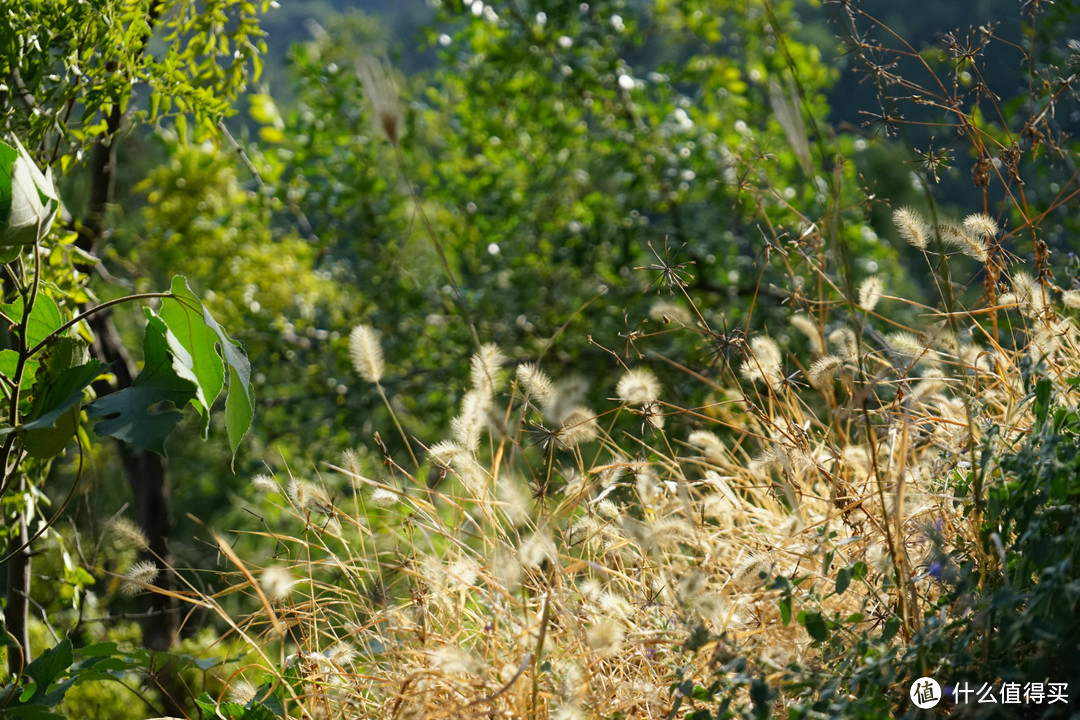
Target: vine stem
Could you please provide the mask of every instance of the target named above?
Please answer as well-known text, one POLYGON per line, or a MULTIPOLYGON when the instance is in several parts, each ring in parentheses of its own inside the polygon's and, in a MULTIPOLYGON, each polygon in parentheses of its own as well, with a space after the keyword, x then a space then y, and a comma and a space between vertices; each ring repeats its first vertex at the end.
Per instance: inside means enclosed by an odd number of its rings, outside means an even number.
POLYGON ((110 307, 130 301, 160 298, 174 298, 183 303, 183 299, 169 291, 162 293, 145 293, 128 295, 101 303, 78 314, 63 324, 28 351, 27 357, 31 357, 38 352, 46 345, 51 342, 63 332, 86 318, 110 307))

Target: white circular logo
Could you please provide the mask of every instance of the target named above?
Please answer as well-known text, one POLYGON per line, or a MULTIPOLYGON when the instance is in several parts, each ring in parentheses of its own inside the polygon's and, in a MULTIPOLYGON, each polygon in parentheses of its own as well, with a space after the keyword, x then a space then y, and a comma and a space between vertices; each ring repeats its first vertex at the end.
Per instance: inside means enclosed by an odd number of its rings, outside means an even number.
POLYGON ((935 707, 940 701, 942 697, 941 687, 937 681, 930 677, 922 677, 912 683, 909 694, 912 702, 916 707, 923 709, 927 709, 935 707))

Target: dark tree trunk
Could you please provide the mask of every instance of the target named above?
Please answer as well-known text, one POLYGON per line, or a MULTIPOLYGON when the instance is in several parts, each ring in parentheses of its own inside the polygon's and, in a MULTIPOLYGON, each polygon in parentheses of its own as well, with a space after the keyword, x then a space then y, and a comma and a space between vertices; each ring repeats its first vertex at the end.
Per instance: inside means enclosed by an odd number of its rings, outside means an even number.
MULTIPOLYGON (((8 669, 11 674, 20 675, 29 659, 30 646, 28 621, 29 613, 29 601, 28 592, 31 581, 31 561, 30 548, 25 546, 29 537, 24 513, 17 512, 17 531, 9 540, 9 544, 5 555, 10 555, 8 562, 8 589, 5 610, 5 629, 18 641, 18 647, 8 647, 8 669)), ((26 488, 25 478, 21 478, 16 491, 25 492, 26 488)))
MULTIPOLYGON (((137 520, 150 545, 144 558, 154 561, 161 571, 155 583, 161 590, 172 591, 175 585, 171 572, 169 541, 173 528, 173 519, 164 458, 150 451, 136 449, 117 441, 121 463, 132 494, 137 520)), ((117 133, 123 120, 117 103, 108 120, 107 134, 95 148, 90 161, 91 189, 86 219, 81 227, 77 244, 90 253, 98 249, 106 234, 105 214, 113 196, 117 133)), ((111 312, 93 314, 88 321, 94 335, 92 351, 97 359, 108 364, 116 379, 116 387, 100 382, 93 387, 99 396, 130 387, 137 371, 111 319, 111 312)), ((179 636, 178 607, 173 599, 163 594, 150 592, 144 595, 147 613, 141 623, 144 645, 151 650, 166 651, 171 649, 179 636)), ((157 681, 164 698, 163 708, 167 715, 183 716, 183 704, 177 680, 167 669, 157 681)))

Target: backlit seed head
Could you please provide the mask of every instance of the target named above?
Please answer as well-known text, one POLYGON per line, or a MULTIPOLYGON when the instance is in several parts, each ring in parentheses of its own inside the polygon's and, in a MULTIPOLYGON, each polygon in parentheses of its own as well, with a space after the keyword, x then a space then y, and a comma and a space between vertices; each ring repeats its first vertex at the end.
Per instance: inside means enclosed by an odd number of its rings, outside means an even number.
POLYGON ((132 596, 137 595, 145 590, 144 585, 152 585, 159 575, 161 571, 153 561, 145 560, 134 563, 124 576, 124 583, 122 586, 122 591, 125 595, 132 596))
POLYGON ((373 328, 367 325, 357 325, 350 334, 349 341, 350 354, 354 368, 361 377, 369 382, 380 383, 384 370, 384 360, 378 334, 373 328))
POLYGON ((140 528, 131 520, 123 516, 119 516, 110 521, 108 525, 108 529, 112 536, 120 545, 138 550, 145 550, 149 547, 149 543, 146 537, 140 528))
POLYGON ((650 370, 643 368, 636 368, 628 371, 618 382, 616 388, 616 394, 621 401, 628 405, 638 405, 643 406, 652 404, 658 400, 661 388, 660 382, 650 370))
POLYGON ((917 212, 905 206, 894 211, 893 220, 902 238, 910 244, 919 249, 926 249, 929 241, 929 230, 925 222, 917 212))
POLYGON ((387 68, 375 58, 366 55, 357 63, 357 72, 373 110, 373 121, 377 131, 381 131, 394 146, 398 145, 402 127, 402 116, 398 98, 397 86, 387 68))
POLYGON ((269 600, 278 601, 286 599, 291 593, 293 587, 297 581, 288 569, 280 566, 271 566, 262 572, 259 583, 262 590, 269 600))

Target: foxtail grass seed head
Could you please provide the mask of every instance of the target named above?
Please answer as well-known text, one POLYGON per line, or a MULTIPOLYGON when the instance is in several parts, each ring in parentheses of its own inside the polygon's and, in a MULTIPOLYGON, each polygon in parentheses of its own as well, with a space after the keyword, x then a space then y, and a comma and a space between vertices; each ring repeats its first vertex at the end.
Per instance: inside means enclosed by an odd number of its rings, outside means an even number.
POLYGON ((820 392, 822 392, 831 385, 843 364, 843 360, 839 356, 829 355, 817 360, 812 364, 807 372, 807 376, 811 386, 820 392))
POLYGON ((848 327, 835 329, 829 336, 829 341, 836 349, 838 354, 844 361, 853 362, 857 361, 858 349, 857 339, 854 332, 848 327))
POLYGON ((558 552, 550 534, 543 531, 537 531, 525 539, 522 543, 519 553, 522 564, 528 568, 536 568, 541 566, 545 561, 554 563, 558 558, 558 552))
POLYGON ((449 469, 454 462, 456 458, 464 452, 459 445, 452 441, 442 441, 437 443, 429 448, 429 456, 432 462, 444 469, 449 469))
POLYGON ((517 371, 517 378, 528 394, 531 401, 542 408, 546 408, 555 399, 556 391, 555 385, 551 380, 539 367, 531 363, 526 363, 518 366, 517 371))
POLYGON ((964 228, 976 237, 982 237, 984 240, 996 237, 999 229, 996 221, 987 215, 979 213, 980 214, 971 214, 964 218, 963 223, 964 228))
POLYGON ((124 575, 124 582, 122 586, 122 590, 125 595, 134 596, 139 594, 144 591, 143 585, 152 585, 159 576, 160 571, 155 562, 148 560, 145 560, 134 563, 131 567, 124 575))
POLYGON ((506 357, 496 345, 489 343, 481 346, 480 350, 472 356, 470 363, 470 373, 472 388, 490 397, 500 390, 505 380, 505 373, 502 366, 508 361, 506 357))
POLYGON ((263 592, 270 601, 281 601, 287 599, 291 594, 293 586, 298 582, 288 569, 280 566, 272 566, 265 569, 260 576, 259 583, 263 592))
POLYGON ((474 654, 459 646, 451 645, 444 645, 430 652, 430 659, 432 667, 447 675, 474 675, 481 671, 483 664, 474 654))
POLYGON ((359 455, 354 449, 348 448, 341 453, 341 464, 343 469, 355 476, 359 476, 363 474, 359 455))
POLYGON ((562 445, 569 449, 592 441, 599 437, 599 427, 595 414, 588 408, 579 406, 568 412, 563 421, 563 430, 560 435, 560 441, 562 445))
POLYGON ((142 551, 148 549, 149 542, 142 530, 131 520, 121 515, 109 521, 108 530, 116 542, 123 547, 142 551))
POLYGON ((775 341, 766 336, 757 336, 750 340, 750 354, 741 367, 741 373, 748 382, 762 382, 775 389, 779 389, 783 376, 781 369, 782 357, 778 346, 775 341))
POLYGON ((229 687, 229 694, 233 702, 241 704, 246 704, 255 698, 257 690, 255 686, 245 679, 241 678, 233 681, 229 687))
POLYGON ((468 452, 473 453, 477 451, 483 433, 487 426, 487 422, 492 405, 492 395, 482 390, 476 389, 468 391, 462 400, 460 414, 451 421, 451 431, 456 442, 468 452))
POLYGON ((919 249, 926 250, 930 235, 928 226, 919 214, 911 208, 905 207, 894 210, 893 220, 902 238, 911 245, 919 249))
POLYGON ((590 627, 586 634, 586 640, 589 646, 600 656, 610 656, 618 652, 622 647, 625 635, 623 630, 618 622, 609 618, 600 618, 595 624, 590 627))
POLYGON ((615 389, 618 397, 624 404, 644 406, 652 404, 659 399, 661 388, 660 382, 650 370, 643 368, 636 368, 630 370, 620 378, 615 389))
POLYGON ((287 494, 297 508, 302 510, 318 512, 333 517, 336 513, 336 509, 323 488, 303 480, 291 479, 287 487, 287 494))
POLYGON ((336 666, 341 667, 347 666, 351 664, 357 656, 357 652, 354 646, 350 642, 341 641, 336 643, 326 650, 324 654, 328 660, 336 666))
POLYGON ((398 494, 385 488, 377 487, 370 493, 370 500, 373 505, 384 508, 392 506, 398 502, 399 498, 398 494))
POLYGON ((357 63, 357 72, 373 111, 373 120, 377 131, 381 131, 394 146, 398 145, 403 125, 397 87, 389 71, 381 62, 370 56, 365 56, 357 63))
POLYGON ((789 321, 793 327, 805 336, 810 343, 813 354, 817 355, 821 355, 825 354, 825 343, 820 329, 817 323, 811 318, 805 314, 797 313, 790 317, 789 321))
POLYGON ((702 430, 694 430, 688 437, 687 442, 692 446, 700 450, 709 460, 719 461, 724 458, 726 450, 722 442, 718 436, 710 431, 702 430))
POLYGON ((941 238, 942 242, 981 262, 985 263, 989 257, 986 241, 984 237, 972 233, 968 228, 948 223, 938 224, 936 230, 941 238))
POLYGON ((257 474, 251 481, 253 487, 258 493, 265 494, 279 492, 280 489, 277 483, 270 475, 264 474, 257 474))
POLYGON ((382 380, 384 369, 384 360, 378 334, 373 328, 367 325, 357 325, 350 334, 349 341, 350 354, 354 368, 361 378, 369 382, 377 384, 382 380))
POLYGON ((885 285, 879 276, 870 276, 860 284, 858 292, 858 303, 860 307, 868 313, 873 311, 881 296, 885 285))
POLYGON ((917 336, 909 332, 901 331, 891 333, 885 338, 893 351, 909 359, 916 359, 922 356, 926 350, 917 336))

